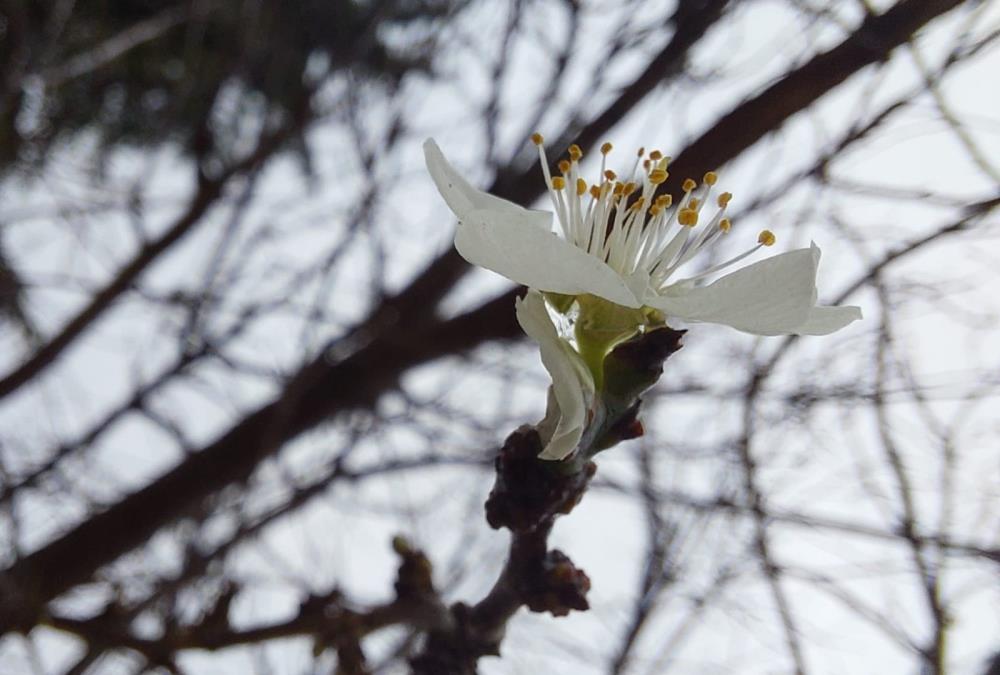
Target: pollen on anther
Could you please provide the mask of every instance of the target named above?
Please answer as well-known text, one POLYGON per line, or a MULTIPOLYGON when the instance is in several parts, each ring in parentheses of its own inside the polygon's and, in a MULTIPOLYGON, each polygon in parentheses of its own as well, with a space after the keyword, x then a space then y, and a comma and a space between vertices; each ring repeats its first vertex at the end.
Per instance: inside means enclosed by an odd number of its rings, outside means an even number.
POLYGON ((561 190, 565 188, 565 178, 558 176, 552 178, 552 189, 557 190, 561 190))
POLYGON ((710 171, 704 174, 703 181, 710 186, 715 185, 717 181, 717 173, 710 171))
POLYGON ((698 209, 701 203, 697 198, 692 198, 689 202, 687 208, 694 210, 698 209))
POLYGON ((662 153, 658 150, 654 150, 649 154, 649 158, 654 161, 659 161, 663 157, 662 153))
POLYGON ((637 185, 632 182, 626 182, 623 188, 623 195, 627 196, 633 193, 637 189, 637 185))
POLYGON ((604 172, 604 176, 608 181, 612 181, 616 180, 617 176, 615 172, 609 169, 604 172))
POLYGON ((592 185, 589 190, 590 195, 595 199, 600 199, 601 193, 601 189, 596 185, 592 185))
POLYGON ((600 152, 604 155, 608 154, 613 150, 613 146, 610 142, 606 142, 600 147, 600 152))
POLYGON ((586 193, 587 189, 587 184, 585 180, 581 178, 578 178, 576 184, 576 191, 578 196, 581 196, 586 193))
POLYGON ((767 246, 772 246, 776 242, 776 238, 774 234, 769 230, 764 230, 759 233, 758 239, 758 243, 767 246))
POLYGON ((691 192, 697 187, 697 183, 691 178, 684 179, 682 186, 682 190, 685 192, 691 192))
POLYGON ((665 194, 657 197, 656 203, 660 208, 664 209, 669 208, 672 204, 673 196, 669 194, 665 194))
POLYGON ((668 176, 668 172, 662 169, 654 169, 651 173, 650 171, 649 179, 652 184, 657 185, 661 184, 665 182, 668 176))
POLYGON ((732 224, 729 218, 724 218, 720 220, 718 227, 721 231, 725 233, 729 232, 731 230, 732 224))
POLYGON ((644 147, 640 147, 637 151, 637 155, 638 157, 642 157, 645 153, 645 149, 644 147))
POLYGON ((724 192, 718 196, 717 202, 719 207, 723 208, 727 206, 732 198, 732 194, 728 192, 724 192))
POLYGON ((577 161, 582 158, 583 153, 580 147, 575 144, 569 145, 568 153, 572 161, 577 161))
POLYGON ((696 225, 698 221, 698 213, 695 209, 685 208, 678 213, 678 223, 683 226, 687 226, 691 227, 696 225))
POLYGON ((531 135, 531 142, 537 146, 543 145, 544 141, 544 137, 539 133, 536 132, 531 135))
POLYGON ((568 174, 570 170, 571 166, 570 162, 564 159, 559 161, 557 165, 560 171, 564 174, 568 174))

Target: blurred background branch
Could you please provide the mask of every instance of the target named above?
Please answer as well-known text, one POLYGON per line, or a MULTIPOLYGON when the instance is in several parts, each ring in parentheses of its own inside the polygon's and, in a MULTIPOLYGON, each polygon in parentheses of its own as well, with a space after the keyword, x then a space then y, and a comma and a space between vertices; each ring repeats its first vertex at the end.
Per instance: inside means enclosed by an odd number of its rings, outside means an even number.
POLYGON ((998 119, 985 83, 997 66, 998 3, 951 0, 880 2, 627 2, 427 0, 296 2, 6 0, 0 6, 0 657, 6 673, 170 672, 398 673, 423 651, 427 623, 392 588, 410 554, 433 561, 433 606, 481 599, 502 572, 507 545, 483 526, 493 450, 508 430, 540 418, 547 383, 513 316, 514 290, 467 266, 451 247, 452 224, 422 168, 420 143, 434 135, 479 186, 527 206, 545 189, 526 137, 538 129, 554 151, 615 140, 616 154, 654 143, 673 158, 667 189, 717 167, 735 194, 734 236, 768 226, 784 246, 820 242, 829 303, 862 303, 867 321, 832 338, 756 340, 695 325, 643 407, 647 436, 603 454, 587 500, 551 536, 591 577, 590 612, 559 618, 516 615, 498 658, 479 662, 483 673, 988 672, 998 646, 996 566, 1000 560, 995 408, 1000 387, 995 296, 998 119), (391 554, 386 542, 399 532, 415 543, 391 554))

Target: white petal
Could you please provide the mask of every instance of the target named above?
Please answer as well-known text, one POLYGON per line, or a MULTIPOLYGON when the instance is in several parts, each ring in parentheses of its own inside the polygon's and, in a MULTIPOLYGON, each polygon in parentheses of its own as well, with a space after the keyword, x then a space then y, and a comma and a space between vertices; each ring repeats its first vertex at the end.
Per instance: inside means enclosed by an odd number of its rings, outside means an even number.
POLYGON ((777 255, 745 267, 723 277, 706 287, 688 288, 677 286, 668 287, 662 296, 647 298, 647 304, 666 313, 689 321, 719 323, 731 326, 739 330, 759 335, 775 335, 796 333, 800 327, 806 324, 815 306, 816 296, 815 277, 820 254, 819 248, 814 245, 809 248, 800 249, 777 255))
POLYGON ((834 307, 818 306, 812 309, 805 323, 797 328, 795 332, 801 335, 826 335, 837 331, 855 321, 863 318, 860 307, 854 306, 838 306, 834 307))
POLYGON ((574 295, 588 292, 627 307, 640 307, 642 303, 618 274, 602 261, 551 232, 551 213, 526 209, 472 187, 447 161, 434 141, 429 139, 424 145, 425 157, 429 171, 443 197, 460 221, 455 240, 456 249, 468 262, 489 269, 518 283, 540 290, 574 295))
POLYGON ((428 138, 423 146, 427 168, 440 193, 459 220, 465 220, 473 211, 486 210, 520 217, 547 231, 551 231, 551 213, 529 210, 502 198, 496 197, 469 184, 464 178, 447 160, 434 140, 428 138))
POLYGON ((459 223, 455 239, 456 250, 469 262, 491 270, 516 282, 539 290, 573 295, 589 293, 628 307, 636 308, 642 305, 620 276, 602 261, 561 238, 554 233, 542 230, 524 219, 491 211, 480 210, 473 212, 459 223))
POLYGON ((551 460, 560 460, 572 453, 576 448, 586 426, 589 404, 594 395, 594 381, 581 358, 566 341, 559 337, 540 293, 530 290, 525 297, 516 301, 516 316, 525 333, 539 344, 543 364, 553 380, 552 391, 559 408, 560 418, 552 435, 539 458, 551 460))

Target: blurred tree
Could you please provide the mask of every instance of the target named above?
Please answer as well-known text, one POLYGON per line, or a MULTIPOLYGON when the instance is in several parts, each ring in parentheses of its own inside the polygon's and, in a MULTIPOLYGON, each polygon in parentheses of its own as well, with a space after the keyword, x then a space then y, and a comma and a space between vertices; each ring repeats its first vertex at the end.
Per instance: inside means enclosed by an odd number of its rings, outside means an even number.
MULTIPOLYGON (((618 675, 721 672, 992 672, 996 670, 1000 514, 995 452, 998 378, 995 215, 1000 198, 995 106, 983 84, 996 68, 1000 18, 997 1, 810 2, 495 0, 305 1, 2 0, 0 15, 0 670, 6 673, 574 673, 618 675), (590 150, 613 138, 615 160, 647 142, 673 156, 665 190, 719 166, 735 195, 732 238, 754 240, 747 230, 774 228, 783 247, 822 243, 825 302, 864 304, 867 321, 828 339, 764 339, 692 325, 661 383, 644 395, 641 426, 627 409, 607 434, 628 439, 573 476, 549 474, 533 459, 547 381, 513 317, 515 290, 469 268, 450 246, 451 220, 423 168, 419 144, 433 135, 477 185, 528 206, 546 187, 527 139, 537 129, 555 152, 580 142, 588 175, 599 172, 590 150)), ((678 346, 672 333, 615 357, 659 360, 678 346)), ((729 240, 707 266, 746 248, 729 240)))
POLYGON ((393 0, 389 2, 354 0, 279 2, 195 0, 167 3, 148 0, 95 0, 86 2, 9 0, 4 3, 0 62, 5 63, 0 81, 4 95, 0 156, 8 167, 16 158, 42 160, 55 141, 64 140, 85 129, 97 132, 103 152, 122 144, 153 145, 171 141, 198 152, 210 138, 226 156, 245 124, 274 115, 294 115, 305 104, 313 87, 334 71, 347 69, 362 77, 397 82, 407 71, 427 68, 429 54, 419 41, 409 42, 404 50, 391 47, 380 33, 427 25, 447 12, 447 0, 393 0), (235 88, 240 94, 226 102, 219 97, 235 88))

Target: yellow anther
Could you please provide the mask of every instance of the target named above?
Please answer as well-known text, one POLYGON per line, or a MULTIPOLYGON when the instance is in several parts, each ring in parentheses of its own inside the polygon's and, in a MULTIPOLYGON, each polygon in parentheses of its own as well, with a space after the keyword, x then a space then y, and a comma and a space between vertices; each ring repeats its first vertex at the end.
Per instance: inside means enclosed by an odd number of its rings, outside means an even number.
POLYGON ((776 241, 775 235, 769 230, 764 230, 759 233, 758 239, 758 243, 768 247, 773 245, 776 241))
POLYGON ((668 172, 662 169, 655 169, 649 174, 649 179, 652 184, 657 185, 661 184, 666 181, 668 176, 668 172))
POLYGON ((707 184, 711 186, 716 184, 717 180, 717 173, 710 171, 704 174, 703 181, 707 184))
POLYGON ((688 204, 688 208, 694 210, 698 209, 698 208, 700 204, 700 200, 696 198, 691 198, 688 204))
POLYGON ((696 225, 698 221, 698 212, 689 208, 685 208, 680 211, 678 215, 678 223, 683 226, 687 226, 692 227, 696 225))
POLYGON ((569 145, 568 153, 572 161, 578 161, 582 158, 583 153, 580 147, 575 144, 569 145))
POLYGON ((596 185, 592 185, 589 190, 591 196, 595 199, 600 199, 601 193, 601 189, 596 185))
POLYGON ((732 198, 732 194, 728 192, 724 192, 718 196, 717 202, 719 207, 723 208, 727 206, 732 198))
POLYGON ((621 182, 616 182, 613 189, 612 194, 618 196, 622 194, 624 186, 621 182))
POLYGON ((561 190, 565 188, 566 183, 563 177, 558 176, 552 178, 552 188, 555 190, 561 190))
POLYGON ((682 186, 682 190, 687 193, 693 191, 697 186, 696 182, 692 178, 688 178, 684 180, 682 186))
POLYGON ((719 223, 719 228, 722 232, 727 233, 731 230, 732 224, 729 218, 723 218, 719 223))
POLYGON ((629 208, 634 211, 638 211, 642 209, 645 203, 645 199, 643 197, 639 197, 629 208))
POLYGON ((663 209, 658 205, 655 201, 650 208, 649 213, 651 217, 655 217, 661 213, 663 209))
POLYGON ((617 177, 616 173, 614 171, 610 170, 606 170, 604 173, 604 177, 609 181, 615 181, 617 177))
POLYGON ((649 159, 647 159, 643 161, 643 168, 648 171, 650 169, 651 163, 649 159))
POLYGON ((576 184, 576 191, 578 196, 581 196, 586 193, 587 189, 587 185, 586 181, 581 178, 578 178, 576 184))
POLYGON ((637 189, 637 185, 632 182, 626 182, 623 188, 623 195, 627 196, 633 193, 637 189))
POLYGON ((642 157, 645 153, 645 149, 644 147, 640 147, 637 152, 637 156, 640 157, 642 157))
POLYGON ((613 150, 613 146, 610 142, 606 142, 600 147, 600 152, 604 155, 608 154, 613 150))
POLYGON ((662 153, 658 150, 654 150, 649 154, 649 158, 654 161, 659 161, 663 157, 662 153))
POLYGON ((668 194, 664 194, 657 197, 657 205, 664 209, 669 208, 672 204, 672 195, 668 194))
POLYGON ((560 171, 564 174, 568 174, 570 170, 571 166, 570 162, 564 159, 559 161, 557 165, 560 171))
POLYGON ((537 146, 541 146, 544 142, 544 137, 539 133, 535 132, 530 137, 533 144, 537 146))

